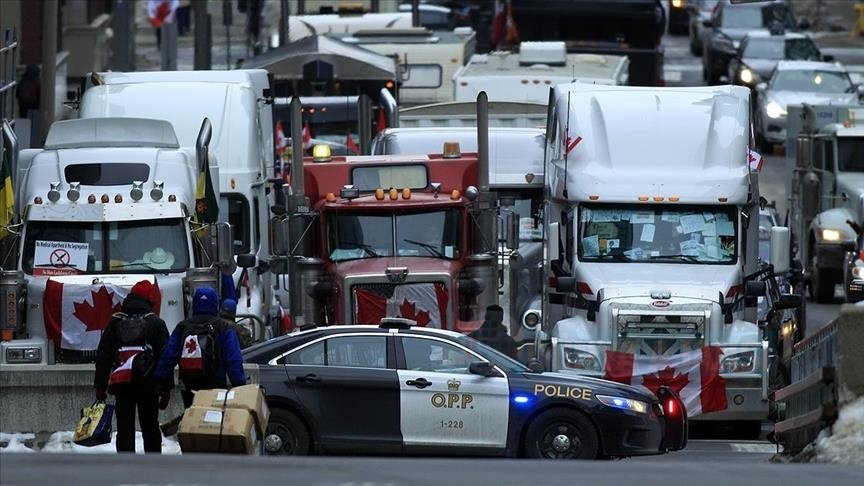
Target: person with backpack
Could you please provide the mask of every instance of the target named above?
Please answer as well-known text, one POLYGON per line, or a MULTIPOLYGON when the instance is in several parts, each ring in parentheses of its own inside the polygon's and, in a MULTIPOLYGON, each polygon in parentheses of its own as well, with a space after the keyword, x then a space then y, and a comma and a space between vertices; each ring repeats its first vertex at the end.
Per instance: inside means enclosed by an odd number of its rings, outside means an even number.
POLYGON ((242 365, 241 349, 236 334, 219 315, 219 302, 215 289, 208 287, 198 288, 193 297, 192 316, 178 324, 171 335, 156 367, 155 376, 165 390, 173 387, 173 370, 179 363, 179 374, 185 388, 181 393, 186 409, 192 405, 194 391, 202 389, 226 388, 229 380, 232 386, 240 386, 246 384, 246 377, 242 365))
POLYGON ((104 401, 108 392, 115 396, 115 412, 117 420, 116 452, 135 452, 135 422, 136 408, 146 453, 161 453, 162 436, 159 428, 158 417, 159 408, 166 408, 168 401, 168 394, 158 394, 153 375, 156 360, 163 350, 169 337, 166 323, 152 312, 155 294, 159 291, 150 281, 142 280, 134 285, 122 304, 122 311, 114 314, 101 335, 96 358, 94 384, 97 400, 104 401))

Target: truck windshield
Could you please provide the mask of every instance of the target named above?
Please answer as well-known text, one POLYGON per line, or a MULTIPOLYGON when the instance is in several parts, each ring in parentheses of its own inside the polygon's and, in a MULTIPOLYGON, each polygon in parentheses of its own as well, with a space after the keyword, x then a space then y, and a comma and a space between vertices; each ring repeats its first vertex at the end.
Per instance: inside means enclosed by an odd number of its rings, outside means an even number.
POLYGON ((731 264, 737 260, 737 209, 733 206, 691 206, 599 204, 582 206, 579 211, 578 240, 578 258, 584 262, 635 262, 721 264, 731 264))
POLYGON ((23 254, 23 270, 29 274, 49 276, 54 275, 138 273, 165 273, 185 271, 189 266, 188 239, 184 219, 177 219, 109 222, 80 222, 34 221, 27 223, 23 254))
POLYGON ((459 258, 461 226, 461 216, 458 209, 390 214, 350 212, 340 211, 329 216, 328 233, 330 248, 330 259, 334 261, 392 256, 430 257, 434 258, 453 259, 459 258))
POLYGON ((838 171, 860 172, 864 172, 864 137, 843 137, 838 139, 838 171))

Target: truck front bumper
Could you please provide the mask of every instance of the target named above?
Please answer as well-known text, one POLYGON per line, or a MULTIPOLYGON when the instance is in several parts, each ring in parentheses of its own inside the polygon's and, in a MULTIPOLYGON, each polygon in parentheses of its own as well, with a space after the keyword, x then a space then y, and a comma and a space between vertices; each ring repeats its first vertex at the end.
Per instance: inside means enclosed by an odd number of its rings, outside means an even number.
POLYGON ((735 421, 766 420, 769 412, 769 401, 763 397, 762 387, 749 385, 743 386, 737 386, 735 380, 727 378, 726 397, 728 406, 725 410, 698 415, 690 420, 695 421, 735 421))
POLYGON ((822 242, 816 244, 814 248, 815 264, 819 269, 832 269, 840 271, 844 268, 844 264, 847 257, 847 252, 856 250, 853 242, 827 243, 822 242))

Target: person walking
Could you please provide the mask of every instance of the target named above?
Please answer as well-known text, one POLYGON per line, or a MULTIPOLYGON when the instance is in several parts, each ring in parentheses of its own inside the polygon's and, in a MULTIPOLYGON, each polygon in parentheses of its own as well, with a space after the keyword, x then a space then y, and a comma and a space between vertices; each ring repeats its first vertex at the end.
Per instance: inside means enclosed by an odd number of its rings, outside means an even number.
POLYGON ((178 324, 171 335, 156 367, 155 376, 165 391, 173 388, 173 370, 179 363, 180 377, 184 387, 181 392, 185 408, 191 406, 195 391, 203 389, 226 388, 230 379, 231 386, 240 386, 246 384, 246 378, 242 365, 243 361, 237 336, 219 315, 219 303, 215 289, 208 287, 198 288, 193 297, 192 316, 178 324))
POLYGON ((489 346, 514 359, 517 359, 517 350, 515 342, 508 334, 506 329, 503 324, 503 308, 496 304, 487 306, 485 318, 482 324, 477 330, 470 334, 471 337, 489 346))
POLYGON ((158 420, 158 410, 167 406, 169 395, 159 394, 153 376, 155 362, 165 346, 169 336, 165 322, 152 311, 158 288, 145 279, 134 285, 122 304, 122 312, 114 314, 101 335, 96 358, 94 384, 97 400, 104 401, 108 392, 115 396, 115 412, 117 420, 116 452, 135 453, 135 422, 136 410, 146 453, 161 453, 161 436, 158 420))

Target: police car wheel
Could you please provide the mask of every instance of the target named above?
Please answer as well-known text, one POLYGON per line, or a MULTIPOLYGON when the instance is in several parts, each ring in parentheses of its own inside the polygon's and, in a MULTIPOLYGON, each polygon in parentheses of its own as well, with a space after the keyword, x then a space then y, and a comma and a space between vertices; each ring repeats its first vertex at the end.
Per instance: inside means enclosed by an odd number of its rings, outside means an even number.
POLYGON ((525 442, 525 451, 527 456, 533 458, 562 459, 594 459, 598 456, 599 443, 596 430, 590 420, 581 413, 574 410, 558 409, 543 413, 532 422, 527 430, 525 442))
POLYGON ((264 453, 268 455, 306 455, 309 451, 310 440, 308 431, 300 419, 292 412, 277 408, 272 410, 263 442, 264 453))

